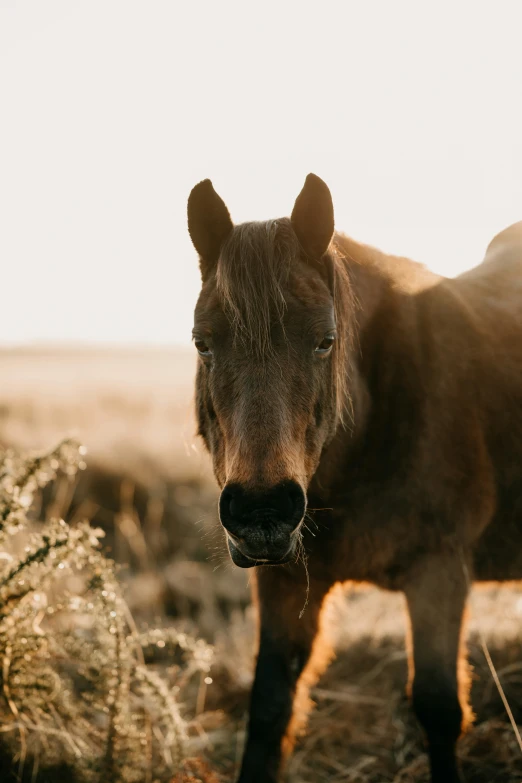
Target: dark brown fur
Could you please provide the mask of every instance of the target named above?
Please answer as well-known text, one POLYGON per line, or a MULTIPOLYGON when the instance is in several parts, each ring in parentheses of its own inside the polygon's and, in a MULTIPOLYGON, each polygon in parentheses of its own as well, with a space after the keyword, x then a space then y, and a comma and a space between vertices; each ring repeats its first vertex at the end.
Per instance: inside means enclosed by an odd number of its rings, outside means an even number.
MULTIPOLYGON (((255 497, 255 528, 245 527, 246 535, 262 533, 268 551, 273 531, 286 521, 269 518, 270 494, 288 482, 306 492, 308 508, 305 519, 290 535, 294 557, 284 565, 256 567, 256 593, 260 618, 260 645, 241 783, 275 782, 303 712, 307 688, 330 658, 321 627, 321 609, 333 585, 348 580, 366 581, 405 593, 411 625, 410 688, 414 708, 427 736, 433 783, 460 782, 455 753, 456 741, 469 716, 465 659, 462 623, 470 581, 521 579, 522 571, 522 223, 495 237, 482 266, 453 280, 441 278, 407 259, 392 257, 333 232, 333 212, 325 184, 309 176, 290 219, 233 227, 227 211, 207 182, 195 188, 188 224, 199 253, 214 240, 213 259, 202 258, 203 288, 196 310, 195 335, 213 341, 213 354, 200 362, 196 383, 199 430, 212 455, 217 480, 222 488, 237 487, 255 497), (337 339, 329 356, 319 357, 313 346, 329 328, 329 318, 336 322, 337 339), (205 225, 214 209, 220 215, 218 228, 205 225)), ((232 545, 231 552, 239 565, 256 565, 232 545)))

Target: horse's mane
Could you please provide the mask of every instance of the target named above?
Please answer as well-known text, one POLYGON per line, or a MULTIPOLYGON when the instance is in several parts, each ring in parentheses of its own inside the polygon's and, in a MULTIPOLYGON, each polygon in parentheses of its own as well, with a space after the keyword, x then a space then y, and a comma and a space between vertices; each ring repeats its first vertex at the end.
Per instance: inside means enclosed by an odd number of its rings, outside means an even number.
MULTIPOLYGON (((262 222, 246 222, 235 227, 223 245, 217 270, 217 289, 222 305, 230 320, 236 338, 246 342, 254 354, 266 358, 271 352, 271 327, 275 320, 282 323, 286 308, 285 291, 290 279, 291 270, 296 268, 303 252, 288 217, 262 222)), ((334 272, 334 303, 338 335, 334 360, 332 364, 337 395, 338 414, 342 420, 345 410, 351 411, 351 402, 348 383, 354 333, 354 299, 345 260, 336 243, 332 243, 329 251, 334 272)))

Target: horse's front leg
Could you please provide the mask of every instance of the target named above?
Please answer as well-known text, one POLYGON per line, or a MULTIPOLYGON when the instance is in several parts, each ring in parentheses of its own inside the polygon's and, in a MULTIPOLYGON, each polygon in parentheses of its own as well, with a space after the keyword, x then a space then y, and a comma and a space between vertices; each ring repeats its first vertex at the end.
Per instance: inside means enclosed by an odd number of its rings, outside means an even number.
POLYGON ((465 658, 459 668, 459 657, 464 650, 461 644, 462 622, 468 591, 468 582, 465 562, 459 554, 453 551, 445 554, 428 555, 417 563, 409 576, 405 591, 411 623, 410 684, 413 708, 427 736, 432 783, 461 783, 456 756, 456 744, 463 728, 464 716, 468 719, 472 716, 467 703, 468 683, 465 658))
POLYGON ((330 586, 311 580, 307 597, 307 593, 302 566, 257 568, 257 598, 259 613, 259 649, 251 700, 247 740, 238 783, 274 783, 277 779, 285 757, 292 748, 292 741, 299 723, 304 722, 308 705, 307 690, 328 663, 330 649, 320 631, 322 604, 330 586))

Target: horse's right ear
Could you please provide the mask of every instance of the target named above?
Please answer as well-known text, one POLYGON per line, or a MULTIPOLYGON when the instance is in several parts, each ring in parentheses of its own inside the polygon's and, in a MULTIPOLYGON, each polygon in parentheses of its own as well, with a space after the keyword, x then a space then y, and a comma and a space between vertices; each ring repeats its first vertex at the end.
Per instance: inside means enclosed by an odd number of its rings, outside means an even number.
POLYGON ((218 260, 221 248, 223 243, 233 228, 233 224, 226 205, 215 191, 210 180, 206 179, 195 186, 189 195, 187 211, 188 217, 188 230, 194 246, 200 257, 200 267, 203 280, 204 281, 218 260))

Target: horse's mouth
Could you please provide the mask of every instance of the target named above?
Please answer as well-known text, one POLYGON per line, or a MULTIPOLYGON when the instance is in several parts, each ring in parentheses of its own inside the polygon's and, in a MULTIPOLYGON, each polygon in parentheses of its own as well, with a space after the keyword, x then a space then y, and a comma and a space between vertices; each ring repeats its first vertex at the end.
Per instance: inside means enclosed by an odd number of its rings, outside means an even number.
POLYGON ((294 544, 291 543, 286 553, 282 556, 267 556, 255 556, 246 554, 240 549, 236 540, 228 532, 227 540, 230 556, 235 565, 242 568, 249 568, 257 566, 269 566, 282 565, 291 561, 294 556, 294 544))

